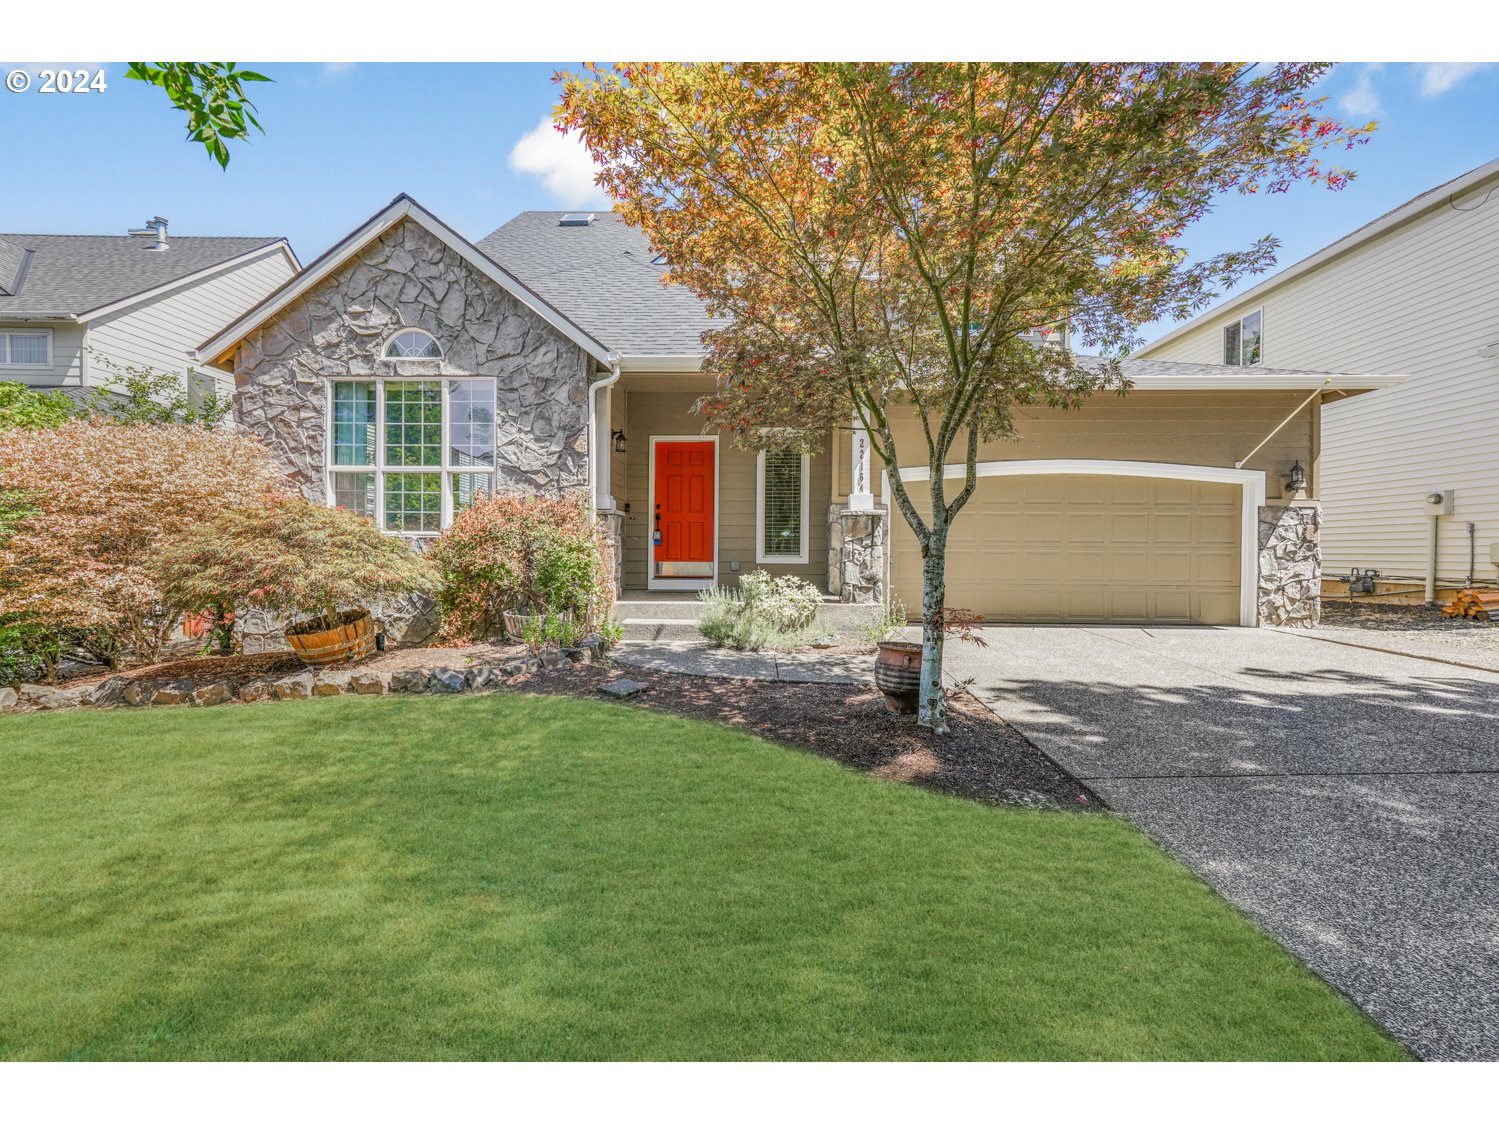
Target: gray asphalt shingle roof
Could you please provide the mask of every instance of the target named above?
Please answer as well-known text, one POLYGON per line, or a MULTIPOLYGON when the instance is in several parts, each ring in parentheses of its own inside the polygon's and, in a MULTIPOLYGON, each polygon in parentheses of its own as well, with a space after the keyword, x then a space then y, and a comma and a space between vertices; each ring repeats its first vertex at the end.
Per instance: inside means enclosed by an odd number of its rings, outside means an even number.
POLYGON ((160 252, 148 250, 154 240, 140 236, 0 234, 0 315, 77 315, 157 287, 284 240, 276 237, 169 237, 169 249, 160 252), (31 252, 18 290, 14 280, 27 251, 31 252))
POLYGON ((665 267, 651 262, 654 255, 644 235, 607 211, 594 212, 594 221, 588 226, 559 226, 564 211, 525 211, 476 243, 479 249, 607 347, 626 355, 700 355, 700 334, 712 325, 700 299, 681 287, 661 283, 665 267))

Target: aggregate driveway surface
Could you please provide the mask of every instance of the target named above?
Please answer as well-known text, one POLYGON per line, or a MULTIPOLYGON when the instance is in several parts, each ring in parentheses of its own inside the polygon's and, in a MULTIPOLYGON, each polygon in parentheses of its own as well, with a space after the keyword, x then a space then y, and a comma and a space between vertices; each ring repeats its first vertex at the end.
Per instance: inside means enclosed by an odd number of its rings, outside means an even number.
POLYGON ((1327 643, 1305 635, 1251 629, 1057 628, 986 628, 987 649, 950 643, 947 668, 957 677, 974 677, 973 692, 1197 872, 1424 1059, 1499 1060, 1499 674, 1327 643))

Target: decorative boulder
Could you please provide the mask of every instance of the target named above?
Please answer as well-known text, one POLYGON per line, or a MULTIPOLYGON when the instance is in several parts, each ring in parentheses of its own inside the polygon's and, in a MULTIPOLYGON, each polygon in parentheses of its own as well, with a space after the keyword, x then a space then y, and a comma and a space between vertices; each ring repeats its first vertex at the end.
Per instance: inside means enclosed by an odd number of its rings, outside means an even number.
POLYGON ((181 679, 166 683, 158 688, 150 698, 150 705, 177 705, 190 702, 196 689, 196 684, 190 679, 181 679))
POLYGON ((421 693, 427 689, 428 681, 428 674, 425 670, 417 669, 403 669, 389 673, 388 690, 392 693, 421 693))
POLYGON ((313 691, 314 677, 312 671, 303 671, 286 676, 270 684, 271 697, 278 699, 303 699, 311 697, 313 691))
POLYGON ((239 691, 239 696, 242 702, 258 702, 272 698, 271 683, 263 680, 256 680, 242 685, 239 691))
POLYGON ((349 675, 347 690, 353 693, 364 695, 376 695, 385 693, 387 686, 387 676, 377 672, 356 672, 349 675))
POLYGON ((466 678, 463 672, 448 668, 438 668, 431 671, 430 682, 430 690, 436 693, 457 693, 464 690, 466 683, 466 678))
POLYGON ((351 673, 346 671, 328 672, 320 672, 316 674, 312 688, 312 695, 320 697, 331 696, 348 692, 350 689, 351 673))
POLYGON ((211 706, 218 705, 231 701, 234 696, 229 684, 222 681, 205 684, 197 688, 193 693, 192 700, 195 706, 211 706))
POLYGON ((19 696, 15 690, 9 687, 0 687, 0 712, 6 711, 15 707, 19 700, 19 696))

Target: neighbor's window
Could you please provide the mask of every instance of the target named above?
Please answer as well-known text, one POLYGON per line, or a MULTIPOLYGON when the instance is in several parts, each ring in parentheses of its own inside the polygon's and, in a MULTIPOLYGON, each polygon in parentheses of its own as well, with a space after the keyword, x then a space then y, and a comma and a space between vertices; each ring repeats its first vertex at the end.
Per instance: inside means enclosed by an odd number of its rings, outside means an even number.
POLYGON ((382 354, 384 359, 407 360, 441 360, 442 352, 436 340, 427 332, 417 329, 409 329, 401 332, 388 341, 382 354))
POLYGON ((51 367, 51 335, 50 331, 10 332, 0 332, 0 365, 14 367, 51 367))
POLYGON ((1262 311, 1256 310, 1224 328, 1224 363, 1228 365, 1251 366, 1260 363, 1262 347, 1262 311))
POLYGON ((759 452, 757 471, 757 563, 806 563, 808 559, 809 456, 796 450, 772 448, 759 452))
POLYGON ((331 386, 329 458, 330 494, 333 505, 361 512, 391 534, 436 534, 473 500, 493 489, 495 426, 495 380, 486 378, 392 379, 336 381, 331 386))

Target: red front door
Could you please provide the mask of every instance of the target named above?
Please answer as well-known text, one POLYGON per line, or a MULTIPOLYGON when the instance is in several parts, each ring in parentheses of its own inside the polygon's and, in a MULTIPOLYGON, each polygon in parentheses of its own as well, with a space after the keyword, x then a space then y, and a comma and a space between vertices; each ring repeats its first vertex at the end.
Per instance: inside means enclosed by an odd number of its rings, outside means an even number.
POLYGON ((714 442, 693 439, 689 441, 658 441, 655 445, 655 490, 653 514, 653 576, 659 579, 711 580, 714 576, 714 442))

